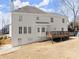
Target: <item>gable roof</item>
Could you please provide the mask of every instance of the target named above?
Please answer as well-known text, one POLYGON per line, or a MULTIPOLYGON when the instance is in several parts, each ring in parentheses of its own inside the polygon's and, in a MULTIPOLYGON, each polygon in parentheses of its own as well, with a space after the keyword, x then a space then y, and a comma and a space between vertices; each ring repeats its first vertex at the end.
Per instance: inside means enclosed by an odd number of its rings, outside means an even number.
POLYGON ((19 12, 26 13, 30 13, 37 14, 52 14, 60 16, 64 16, 67 17, 67 16, 56 13, 51 12, 51 13, 50 12, 46 12, 36 7, 32 6, 26 6, 19 8, 13 11, 13 12, 17 12, 21 13, 19 12))
POLYGON ((21 8, 19 8, 13 11, 13 12, 17 12, 30 13, 36 13, 40 14, 44 14, 47 13, 35 7, 31 6, 25 6, 21 8))

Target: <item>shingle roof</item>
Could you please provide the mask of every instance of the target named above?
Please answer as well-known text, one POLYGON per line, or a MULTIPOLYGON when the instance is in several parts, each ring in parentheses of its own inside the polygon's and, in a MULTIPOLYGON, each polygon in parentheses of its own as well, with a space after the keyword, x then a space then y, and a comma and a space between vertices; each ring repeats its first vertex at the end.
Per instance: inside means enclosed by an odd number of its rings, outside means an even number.
POLYGON ((47 13, 35 7, 31 6, 25 6, 23 7, 15 10, 12 12, 18 12, 31 13, 35 13, 42 14, 40 13, 44 14, 47 13))
POLYGON ((20 8, 19 8, 13 11, 14 12, 19 12, 20 14, 20 12, 24 13, 28 13, 39 14, 52 14, 61 16, 65 16, 57 13, 50 12, 52 13, 46 12, 45 12, 42 10, 36 7, 32 6, 25 6, 20 8))

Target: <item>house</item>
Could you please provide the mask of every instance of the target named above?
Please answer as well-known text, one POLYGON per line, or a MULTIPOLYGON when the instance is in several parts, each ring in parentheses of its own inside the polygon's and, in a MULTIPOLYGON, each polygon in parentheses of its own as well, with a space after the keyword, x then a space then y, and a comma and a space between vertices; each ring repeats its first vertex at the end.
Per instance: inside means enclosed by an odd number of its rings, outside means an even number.
POLYGON ((5 25, 1 30, 0 28, 0 35, 9 34, 9 28, 10 24, 5 25))
POLYGON ((10 24, 6 25, 1 29, 3 30, 1 30, 3 34, 9 34, 9 28, 10 24))
POLYGON ((71 22, 69 26, 69 27, 73 33, 74 29, 76 30, 74 31, 79 31, 79 15, 75 17, 77 18, 71 22))
POLYGON ((16 10, 12 11, 11 16, 11 20, 10 33, 12 40, 13 45, 16 46, 17 46, 30 43, 38 41, 46 40, 44 39, 47 37, 46 33, 49 32, 57 33, 62 31, 66 32, 64 31, 68 31, 68 18, 65 16, 59 14, 53 13, 47 13, 35 7, 31 6, 25 6, 16 10))

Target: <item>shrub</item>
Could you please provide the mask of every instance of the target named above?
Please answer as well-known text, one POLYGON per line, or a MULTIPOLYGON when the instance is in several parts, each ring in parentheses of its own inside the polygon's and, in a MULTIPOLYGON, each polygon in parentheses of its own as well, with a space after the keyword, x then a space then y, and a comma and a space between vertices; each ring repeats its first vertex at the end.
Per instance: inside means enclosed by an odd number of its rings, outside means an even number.
POLYGON ((7 36, 5 36, 4 39, 7 39, 7 36))
POLYGON ((3 39, 3 37, 0 37, 0 45, 3 43, 1 42, 3 39))
POLYGON ((4 37, 0 37, 0 40, 4 39, 2 38, 4 37))

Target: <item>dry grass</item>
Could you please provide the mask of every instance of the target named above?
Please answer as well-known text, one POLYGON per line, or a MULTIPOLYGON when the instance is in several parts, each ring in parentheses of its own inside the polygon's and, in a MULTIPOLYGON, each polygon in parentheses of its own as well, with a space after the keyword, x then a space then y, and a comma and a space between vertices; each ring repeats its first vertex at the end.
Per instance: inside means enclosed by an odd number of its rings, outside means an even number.
POLYGON ((75 38, 77 39, 73 38, 75 39, 71 40, 59 43, 55 44, 53 44, 49 41, 40 43, 35 43, 27 45, 22 46, 18 51, 8 54, 2 55, 1 54, 0 59, 79 59, 79 38, 75 38))
POLYGON ((8 44, 11 44, 11 39, 9 38, 5 39, 3 39, 0 41, 1 43, 1 45, 0 46, 8 44))
POLYGON ((11 39, 5 39, 7 40, 3 40, 3 44, 11 44, 11 39))

